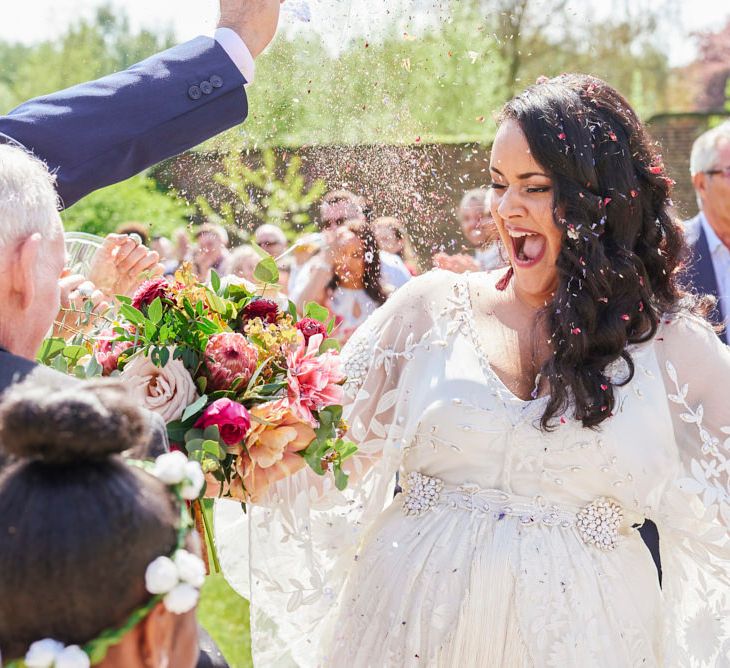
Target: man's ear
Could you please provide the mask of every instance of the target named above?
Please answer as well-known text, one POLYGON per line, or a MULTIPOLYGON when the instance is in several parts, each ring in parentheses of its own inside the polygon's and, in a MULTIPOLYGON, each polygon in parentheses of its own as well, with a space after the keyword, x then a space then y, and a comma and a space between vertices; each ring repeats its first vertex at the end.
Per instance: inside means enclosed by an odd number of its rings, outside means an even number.
POLYGON ((697 195, 700 200, 704 200, 706 190, 707 182, 707 176, 704 172, 700 172, 692 175, 692 181, 694 189, 697 195))
POLYGON ((172 643, 175 636, 176 615, 168 611, 160 601, 149 615, 139 625, 140 653, 144 660, 145 668, 176 668, 169 663, 172 651, 172 643))
POLYGON ((43 240, 40 233, 34 233, 21 242, 16 251, 14 260, 9 268, 11 286, 13 298, 18 300, 18 305, 23 311, 32 305, 36 290, 35 281, 38 264, 40 259, 43 240))

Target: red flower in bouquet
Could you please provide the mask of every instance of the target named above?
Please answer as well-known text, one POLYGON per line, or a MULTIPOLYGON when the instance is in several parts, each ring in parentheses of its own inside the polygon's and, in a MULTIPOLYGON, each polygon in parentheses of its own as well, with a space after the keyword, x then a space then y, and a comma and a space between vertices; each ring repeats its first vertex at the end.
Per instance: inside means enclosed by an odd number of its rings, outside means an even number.
POLYGON ((250 380, 258 365, 258 350, 240 333, 227 332, 211 336, 209 340, 205 351, 207 374, 210 389, 223 391, 228 390, 236 379, 242 378, 240 386, 244 387, 250 380))
POLYGON ((251 421, 248 410, 242 405, 227 398, 221 398, 209 405, 193 426, 197 429, 205 429, 210 426, 218 426, 221 438, 229 447, 241 442, 250 429, 251 421))
POLYGON ((101 331, 94 344, 94 354, 98 363, 102 366, 102 371, 103 375, 107 376, 117 369, 120 355, 125 351, 133 347, 132 341, 115 341, 117 334, 111 329, 106 329, 101 331))
POLYGON ((275 323, 279 314, 279 308, 276 302, 272 300, 264 298, 259 298, 250 302, 243 310, 243 315, 245 319, 253 319, 259 317, 262 321, 270 323, 275 323))
POLYGON ((318 351, 324 336, 317 333, 307 341, 303 337, 298 347, 287 355, 287 365, 288 397, 292 412, 299 418, 316 427, 317 421, 312 413, 327 406, 343 404, 343 390, 341 384, 345 379, 340 367, 340 357, 331 350, 319 356, 318 351))
POLYGON ((143 282, 136 291, 132 299, 132 306, 138 309, 144 306, 149 306, 158 296, 162 299, 168 297, 169 284, 166 278, 162 277, 158 277, 143 282))
POLYGON ((311 318, 304 318, 295 324, 296 327, 304 336, 306 342, 308 343, 311 337, 319 334, 323 336, 323 337, 327 335, 327 329, 325 325, 319 321, 311 318))

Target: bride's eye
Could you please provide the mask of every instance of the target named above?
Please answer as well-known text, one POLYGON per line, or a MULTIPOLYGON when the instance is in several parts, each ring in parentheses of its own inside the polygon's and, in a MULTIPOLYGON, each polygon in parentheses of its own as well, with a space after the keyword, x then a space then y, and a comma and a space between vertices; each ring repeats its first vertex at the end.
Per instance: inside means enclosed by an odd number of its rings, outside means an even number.
POLYGON ((526 192, 531 193, 543 193, 547 192, 551 190, 551 186, 531 186, 526 188, 526 192))
POLYGON ((495 190, 502 190, 506 188, 506 185, 493 182, 491 183, 490 183, 488 187, 495 190))

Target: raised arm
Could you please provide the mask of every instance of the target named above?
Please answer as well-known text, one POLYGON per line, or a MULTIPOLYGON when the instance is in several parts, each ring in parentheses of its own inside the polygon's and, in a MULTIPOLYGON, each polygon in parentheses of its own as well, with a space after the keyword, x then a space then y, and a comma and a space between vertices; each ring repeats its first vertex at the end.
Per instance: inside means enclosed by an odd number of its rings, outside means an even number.
POLYGON ((0 119, 0 139, 21 144, 41 158, 57 173, 58 191, 65 208, 97 189, 125 179, 158 162, 181 152, 243 121, 247 117, 248 107, 244 85, 253 77, 253 60, 273 38, 278 20, 280 0, 221 0, 221 18, 215 38, 200 37, 153 56, 123 71, 24 103, 0 119))

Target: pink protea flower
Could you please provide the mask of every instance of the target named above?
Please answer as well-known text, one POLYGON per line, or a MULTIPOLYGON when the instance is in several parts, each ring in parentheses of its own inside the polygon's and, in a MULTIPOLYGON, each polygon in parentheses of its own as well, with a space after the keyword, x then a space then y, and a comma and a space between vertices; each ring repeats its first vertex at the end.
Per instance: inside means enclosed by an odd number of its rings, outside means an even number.
POLYGON ((107 376, 117 369, 120 355, 126 350, 133 347, 132 341, 115 341, 117 334, 111 329, 104 329, 100 333, 94 344, 94 354, 98 363, 102 366, 102 372, 104 376, 107 376))
POLYGON ((345 379, 340 367, 340 357, 331 350, 319 356, 318 351, 324 336, 316 333, 307 340, 302 337, 299 346, 287 355, 287 364, 288 398, 292 412, 300 419, 316 427, 318 423, 312 412, 328 406, 343 404, 343 390, 341 384, 345 379))
POLYGON ((168 296, 169 284, 166 278, 162 277, 158 277, 143 282, 136 291, 132 299, 132 307, 139 309, 144 306, 149 306, 158 296, 162 299, 168 296))
POLYGON ((240 387, 245 387, 251 378, 258 365, 258 351, 241 333, 227 332, 211 336, 208 342, 205 353, 205 362, 209 383, 208 388, 212 390, 228 390, 237 378, 242 378, 240 387))

